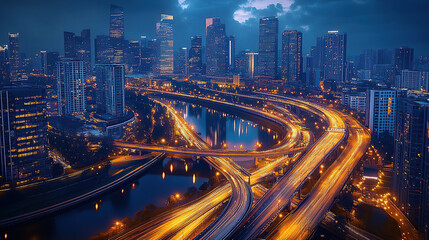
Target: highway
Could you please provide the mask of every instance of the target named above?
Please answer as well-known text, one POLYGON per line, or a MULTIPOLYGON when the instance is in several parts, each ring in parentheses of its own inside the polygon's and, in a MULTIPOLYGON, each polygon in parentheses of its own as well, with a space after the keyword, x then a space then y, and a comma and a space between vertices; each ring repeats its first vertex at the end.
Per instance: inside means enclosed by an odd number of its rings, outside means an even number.
MULTIPOLYGON (((322 177, 303 203, 276 229, 282 229, 273 233, 270 237, 285 239, 303 239, 309 236, 331 206, 334 199, 342 188, 350 173, 366 150, 369 142, 369 135, 353 118, 345 117, 351 128, 347 127, 342 115, 335 110, 306 101, 275 95, 257 92, 265 97, 249 96, 270 102, 277 105, 282 104, 295 106, 319 116, 327 122, 329 126, 322 136, 300 158, 293 166, 260 200, 249 213, 249 201, 242 204, 241 200, 248 200, 252 197, 242 197, 250 190, 240 187, 241 183, 232 176, 226 175, 231 185, 231 198, 221 216, 197 237, 197 239, 224 239, 230 237, 232 232, 237 231, 233 239, 255 239, 265 230, 283 208, 288 205, 295 194, 310 175, 319 168, 325 158, 338 148, 340 143, 349 135, 349 143, 336 161, 322 177), (296 218, 297 224, 287 224, 291 218, 296 218), (291 237, 276 234, 296 234, 291 237), (282 228, 288 226, 292 227, 289 231, 282 228), (242 222, 247 215, 243 224, 240 225, 236 222, 242 222), (241 189, 234 192, 234 188, 241 189), (301 223, 307 221, 306 225, 301 223), (233 208, 228 205, 235 205, 233 208), (353 147, 356 143, 358 147, 353 147)), ((196 224, 190 224, 188 230, 184 230, 179 235, 177 231, 168 235, 177 237, 189 236, 190 227, 198 225, 214 211, 211 204, 205 204, 203 209, 197 211, 196 224)), ((256 171, 249 181, 253 183, 274 169, 269 165, 263 170, 256 171)), ((208 161, 219 169, 223 169, 217 163, 222 162, 223 157, 207 157, 208 161)), ((244 183, 247 175, 244 171, 239 170, 237 174, 244 183)), ((225 172, 234 172, 235 164, 228 160, 231 164, 225 172)), ((224 200, 216 202, 219 204, 225 200, 229 194, 225 188, 223 194, 224 200)), ((211 197, 206 197, 198 200, 202 202, 210 201, 211 197)), ((287 159, 279 157, 277 162, 284 163, 287 159)), ((184 136, 196 134, 185 130, 184 136)), ((176 93, 188 97, 193 97, 188 95, 176 93)), ((182 220, 182 224, 187 221, 182 220)))
MULTIPOLYGON (((227 205, 218 218, 196 238, 205 239, 223 239, 228 237, 244 219, 251 207, 253 200, 251 186, 250 188, 248 173, 229 158, 217 157, 206 157, 206 160, 226 177, 231 187, 231 195, 227 205)), ((181 132, 188 142, 193 143, 198 149, 209 149, 208 144, 203 141, 192 129, 190 129, 185 120, 179 116, 177 112, 172 107, 156 100, 155 101, 166 107, 168 112, 179 126, 181 132)))
MULTIPOLYGON (((193 204, 187 204, 177 209, 169 211, 164 214, 117 238, 118 239, 135 239, 139 238, 144 239, 158 239, 173 238, 181 239, 195 236, 197 230, 193 230, 195 226, 199 226, 207 221, 208 216, 223 202, 227 201, 231 194, 231 188, 229 184, 223 185, 198 200, 194 201, 193 204), (179 233, 178 229, 181 229, 179 233)), ((298 154, 290 158, 283 156, 277 158, 272 162, 261 168, 252 174, 251 179, 252 185, 256 184, 265 176, 272 173, 275 167, 282 165, 287 161, 293 162, 297 158, 298 154)), ((175 121, 180 125, 180 128, 184 130, 183 135, 186 139, 202 149, 209 147, 200 139, 192 131, 186 123, 172 108, 167 106, 171 114, 175 117, 175 121)), ((310 142, 311 137, 308 131, 302 131, 303 145, 306 146, 310 142)), ((210 237, 214 237, 214 231, 202 233, 199 237, 204 238, 212 234, 210 237)), ((292 128, 301 129, 296 125, 290 123, 292 128)), ((236 221, 232 217, 230 221, 236 221)), ((226 231, 232 232, 232 229, 226 231)))
POLYGON ((269 225, 283 208, 288 205, 295 194, 310 175, 321 165, 323 161, 340 143, 344 139, 346 132, 346 124, 335 110, 327 108, 314 104, 299 100, 282 99, 281 97, 270 101, 277 103, 291 104, 310 111, 320 112, 321 117, 329 120, 329 128, 336 129, 343 129, 343 131, 326 131, 295 165, 292 169, 283 176, 264 196, 255 206, 250 213, 245 223, 235 235, 237 239, 256 239, 269 225))
POLYGON ((287 146, 291 148, 285 152, 285 146, 283 145, 267 150, 260 151, 250 150, 239 150, 217 149, 200 149, 168 146, 137 143, 116 141, 114 142, 114 146, 117 147, 138 150, 150 152, 161 152, 169 154, 175 154, 195 156, 208 157, 257 157, 261 158, 278 156, 287 153, 287 154, 296 153, 304 150, 304 148, 295 148, 293 147, 299 138, 300 137, 297 131, 295 129, 292 134, 294 140, 289 142, 287 146))
POLYGON ((338 158, 320 178, 316 185, 301 204, 269 235, 269 239, 306 239, 311 235, 318 224, 324 217, 326 212, 328 212, 334 201, 347 181, 350 174, 366 151, 370 142, 370 134, 357 121, 350 117, 344 116, 349 125, 349 135, 348 142, 344 150, 338 158))

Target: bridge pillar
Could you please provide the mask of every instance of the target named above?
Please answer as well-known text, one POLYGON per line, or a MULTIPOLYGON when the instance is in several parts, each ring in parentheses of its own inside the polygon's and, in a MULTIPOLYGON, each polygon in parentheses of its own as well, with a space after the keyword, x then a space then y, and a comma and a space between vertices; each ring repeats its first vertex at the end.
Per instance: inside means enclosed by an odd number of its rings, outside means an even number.
POLYGON ((143 151, 139 150, 139 156, 142 156, 142 152, 143 151))
POLYGON ((298 199, 301 200, 301 187, 298 191, 298 199))
POLYGON ((254 157, 254 165, 257 166, 258 162, 258 157, 254 157))

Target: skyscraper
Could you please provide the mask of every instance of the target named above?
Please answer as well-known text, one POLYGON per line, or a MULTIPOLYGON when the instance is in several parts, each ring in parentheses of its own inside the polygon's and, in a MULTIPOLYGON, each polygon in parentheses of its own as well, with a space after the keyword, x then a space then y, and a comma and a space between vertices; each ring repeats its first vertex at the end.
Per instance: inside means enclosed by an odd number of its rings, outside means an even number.
POLYGON ((68 59, 63 59, 57 62, 56 78, 57 82, 58 108, 58 113, 60 116, 67 115, 76 115, 81 114, 85 112, 85 76, 84 65, 83 61, 68 59))
POLYGON ((148 73, 152 71, 155 64, 156 64, 155 59, 156 61, 156 47, 155 49, 156 40, 148 40, 145 36, 141 36, 140 45, 140 71, 143 73, 148 73))
POLYGON ((21 67, 20 44, 19 43, 19 33, 17 33, 13 34, 9 33, 9 43, 8 47, 9 57, 9 63, 10 69, 11 81, 15 81, 19 80, 20 76, 21 72, 22 74, 21 67))
POLYGON ((97 111, 101 113, 106 113, 118 117, 125 115, 125 95, 124 91, 125 83, 125 66, 120 64, 102 64, 96 66, 97 78, 97 94, 96 98, 97 104, 97 111))
POLYGON ((124 11, 122 7, 114 5, 111 5, 110 8, 110 43, 112 48, 113 54, 111 61, 113 63, 117 63, 119 64, 124 63, 125 41, 124 43, 124 11))
POLYGON ((260 18, 259 25, 259 46, 258 69, 258 75, 267 77, 276 78, 277 74, 278 62, 278 17, 266 17, 260 18))
POLYGON ((86 74, 91 71, 91 50, 90 29, 85 29, 81 31, 81 35, 78 36, 71 32, 64 32, 64 54, 65 58, 71 58, 76 60, 80 60, 84 62, 86 74))
POLYGON ((211 24, 207 26, 206 45, 206 74, 210 76, 222 76, 226 74, 228 69, 228 39, 226 35, 225 24, 220 23, 220 18, 216 17, 217 18, 210 18, 210 22, 211 24))
POLYGON ((395 49, 394 58, 394 64, 398 75, 403 69, 412 70, 413 68, 414 52, 414 48, 405 47, 402 47, 395 49))
POLYGON ((366 98, 366 119, 365 117, 366 124, 372 131, 375 137, 379 137, 383 133, 387 131, 392 137, 395 129, 396 113, 396 108, 397 94, 396 90, 386 89, 373 89, 367 91, 366 98))
POLYGON ((110 28, 109 32, 111 38, 124 38, 124 10, 122 7, 115 5, 111 5, 110 8, 110 28))
POLYGON ((55 75, 56 64, 59 59, 59 53, 57 52, 47 52, 46 57, 46 73, 44 74, 51 75, 55 75))
POLYGON ((394 60, 393 53, 392 49, 389 49, 385 48, 383 49, 378 49, 377 56, 377 63, 380 64, 393 64, 393 58, 394 60))
POLYGON ((281 66, 282 79, 287 83, 295 83, 299 82, 303 83, 302 80, 303 59, 302 54, 302 33, 295 30, 288 30, 283 32, 282 37, 282 68, 281 66))
POLYGON ((8 51, 8 47, 6 44, 4 47, 0 46, 0 86, 4 85, 8 85, 10 82, 10 69, 8 51))
POLYGON ((156 25, 156 29, 157 39, 159 42, 159 54, 158 58, 159 74, 162 75, 166 75, 173 74, 174 70, 174 60, 173 37, 173 15, 161 14, 161 20, 156 25))
POLYGON ((98 64, 107 64, 112 62, 113 58, 113 49, 111 44, 110 37, 105 35, 100 35, 95 38, 94 42, 95 50, 95 63, 98 64))
POLYGON ((124 41, 127 43, 126 54, 126 58, 127 62, 126 67, 127 72, 132 73, 136 73, 139 71, 140 59, 140 50, 141 50, 140 46, 140 42, 136 40, 131 40, 129 41, 124 41))
POLYGON ((368 70, 372 71, 373 67, 377 62, 377 54, 376 50, 372 49, 364 49, 361 55, 361 59, 362 69, 368 70))
POLYGON ((235 56, 235 35, 231 35, 228 39, 228 67, 230 72, 234 72, 235 56))
POLYGON ((1 107, 0 122, 0 140, 0 146, 0 167, 1 171, 0 180, 1 183, 18 183, 22 181, 26 181, 39 180, 47 175, 49 169, 47 154, 45 147, 45 142, 47 131, 47 124, 45 116, 46 104, 45 92, 42 88, 28 87, 9 87, 0 90, 1 107))
POLYGON ((176 74, 180 74, 186 76, 188 76, 188 49, 185 47, 181 47, 176 53, 174 65, 175 65, 175 70, 174 70, 176 74))
POLYGON ((192 36, 191 39, 191 47, 189 50, 189 74, 195 75, 199 75, 202 74, 202 38, 201 34, 196 36, 192 36))
POLYGON ((321 58, 315 62, 320 61, 320 66, 324 73, 324 80, 332 80, 338 83, 343 83, 346 78, 346 69, 345 71, 346 63, 346 46, 347 38, 346 34, 340 34, 339 31, 329 31, 327 35, 318 38, 317 44, 316 49, 317 47, 318 57, 321 58))
POLYGON ((398 201, 398 206, 408 217, 415 226, 422 231, 426 228, 426 234, 428 234, 429 204, 429 126, 429 104, 426 99, 410 98, 398 98, 398 111, 395 135, 394 156, 393 189, 398 201))

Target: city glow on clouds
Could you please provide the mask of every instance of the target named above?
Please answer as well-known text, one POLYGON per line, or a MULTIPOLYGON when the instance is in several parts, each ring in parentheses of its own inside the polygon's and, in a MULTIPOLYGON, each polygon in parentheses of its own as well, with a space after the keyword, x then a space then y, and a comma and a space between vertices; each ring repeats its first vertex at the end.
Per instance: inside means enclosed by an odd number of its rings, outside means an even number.
POLYGON ((189 5, 187 2, 187 0, 178 0, 178 2, 180 6, 182 9, 186 9, 189 5))
POLYGON ((277 4, 281 4, 282 9, 277 13, 277 17, 285 14, 289 11, 290 7, 294 2, 294 0, 247 0, 247 2, 241 5, 240 6, 234 13, 234 20, 239 21, 237 22, 243 23, 247 21, 248 19, 252 18, 256 18, 259 16, 255 16, 255 12, 259 10, 263 10, 267 9, 270 5, 272 5, 276 6, 277 4))
POLYGON ((309 31, 310 28, 309 25, 302 25, 301 28, 306 31, 309 31))

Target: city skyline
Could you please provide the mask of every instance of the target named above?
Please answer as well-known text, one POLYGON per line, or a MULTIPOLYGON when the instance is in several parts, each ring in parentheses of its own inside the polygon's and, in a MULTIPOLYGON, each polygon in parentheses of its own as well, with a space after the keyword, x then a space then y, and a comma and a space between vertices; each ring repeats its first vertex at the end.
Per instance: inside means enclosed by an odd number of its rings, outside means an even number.
MULTIPOLYGON (((156 5, 141 4, 133 2, 115 3, 124 8, 125 16, 125 39, 138 40, 141 35, 155 37, 155 23, 159 20, 159 15, 163 13, 175 16, 175 46, 190 47, 189 38, 194 35, 204 34, 205 18, 219 16, 226 25, 226 35, 236 35, 236 49, 248 49, 257 50, 258 21, 260 17, 279 16, 279 31, 288 30, 297 30, 303 32, 303 55, 307 54, 311 46, 315 46, 315 38, 330 30, 339 30, 348 34, 349 39, 348 50, 349 55, 357 55, 362 49, 372 48, 410 46, 416 48, 416 55, 429 55, 429 48, 423 39, 429 38, 429 30, 420 31, 425 27, 420 27, 428 17, 424 12, 419 10, 427 7, 429 3, 418 0, 402 6, 397 3, 383 3, 389 8, 381 9, 383 2, 375 3, 364 1, 351 1, 335 7, 338 3, 330 3, 330 9, 314 2, 311 7, 298 1, 290 2, 289 10, 284 10, 285 0, 282 11, 264 1, 260 0, 256 1, 262 9, 253 9, 246 22, 241 23, 237 20, 242 7, 239 3, 223 2, 219 3, 224 7, 229 7, 227 12, 213 4, 203 9, 199 1, 188 0, 184 3, 190 4, 184 10, 178 2, 160 2, 156 5), (365 20, 359 19, 359 27, 349 19, 344 19, 346 14, 355 18, 366 15, 365 20), (406 12, 407 7, 413 9, 413 14, 409 17, 406 12), (322 12, 307 16, 317 9, 322 12), (344 18, 339 21, 333 18, 333 13, 336 18, 344 18), (324 17, 320 14, 330 12, 324 17), (369 22, 366 18, 374 20, 369 22)), ((87 28, 91 30, 93 38, 98 35, 108 35, 110 2, 99 3, 94 1, 84 2, 77 2, 65 11, 61 6, 67 2, 62 1, 56 10, 49 6, 40 11, 47 14, 40 16, 27 9, 11 15, 19 6, 14 3, 5 3, 5 7, 11 10, 0 17, 0 42, 5 42, 7 38, 6 33, 20 32, 22 41, 21 45, 22 51, 28 54, 35 54, 37 50, 58 51, 62 52, 62 45, 58 43, 64 31, 77 32, 87 28), (17 18, 21 12, 27 12, 26 18, 17 18), (53 23, 49 21, 48 17, 56 17, 57 21, 53 23), (36 27, 45 34, 40 34, 34 31, 36 27)), ((49 3, 43 1, 30 9, 37 9, 49 3)))

